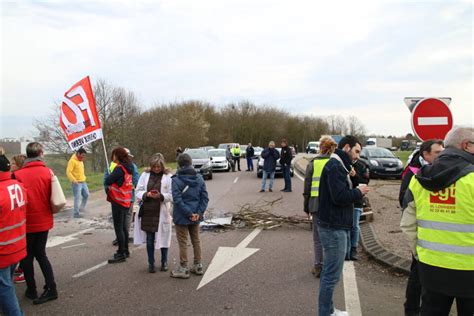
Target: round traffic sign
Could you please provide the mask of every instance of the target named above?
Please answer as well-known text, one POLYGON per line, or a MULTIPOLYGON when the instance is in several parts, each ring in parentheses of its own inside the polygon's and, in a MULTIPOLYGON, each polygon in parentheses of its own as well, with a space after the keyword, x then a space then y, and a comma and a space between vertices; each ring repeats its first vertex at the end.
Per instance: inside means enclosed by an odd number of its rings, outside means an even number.
POLYGON ((453 120, 451 112, 448 106, 442 101, 436 98, 427 98, 418 102, 413 109, 411 120, 413 131, 420 140, 424 141, 430 139, 443 139, 453 126, 453 120))

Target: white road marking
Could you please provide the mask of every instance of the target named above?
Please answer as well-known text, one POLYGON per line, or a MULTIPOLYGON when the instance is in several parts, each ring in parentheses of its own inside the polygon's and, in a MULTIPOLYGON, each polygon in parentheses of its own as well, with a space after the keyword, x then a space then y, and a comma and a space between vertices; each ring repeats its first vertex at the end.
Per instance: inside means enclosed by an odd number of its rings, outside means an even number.
POLYGON ((354 265, 352 261, 344 261, 343 274, 344 294, 345 298, 346 310, 350 316, 360 316, 362 315, 357 283, 354 265))
MULTIPOLYGON (((344 261, 343 273, 344 295, 345 296, 346 310, 350 316, 358 316, 362 315, 360 301, 357 284, 354 265, 352 261, 344 261)), ((297 172, 293 173, 302 181, 304 182, 304 178, 300 176, 297 172)))
POLYGON ((235 247, 219 247, 217 251, 199 284, 197 290, 204 286, 226 272, 252 255, 260 250, 256 248, 246 248, 248 245, 262 230, 261 228, 257 228, 253 231, 243 240, 235 247))
POLYGON ((86 233, 90 231, 94 230, 94 228, 88 228, 72 234, 65 236, 54 236, 48 239, 47 243, 46 248, 50 248, 53 247, 69 242, 77 239, 76 236, 86 233))
POLYGON ((448 125, 448 117, 418 117, 418 124, 419 126, 436 125, 448 125))
POLYGON ((237 183, 237 182, 239 178, 240 177, 236 177, 234 181, 233 182, 234 184, 237 183))
POLYGON ((80 246, 85 245, 87 244, 85 243, 79 243, 81 244, 77 244, 68 246, 61 247, 61 249, 66 249, 80 246))

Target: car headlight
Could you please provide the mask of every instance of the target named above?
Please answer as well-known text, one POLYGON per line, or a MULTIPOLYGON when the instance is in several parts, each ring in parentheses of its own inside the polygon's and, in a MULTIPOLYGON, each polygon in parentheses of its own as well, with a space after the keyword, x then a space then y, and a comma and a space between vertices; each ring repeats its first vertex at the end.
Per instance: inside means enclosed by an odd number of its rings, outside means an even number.
POLYGON ((399 161, 397 162, 399 167, 403 167, 403 162, 401 160, 397 160, 399 161))
POLYGON ((372 159, 371 158, 370 163, 375 166, 379 166, 379 165, 378 161, 372 159))

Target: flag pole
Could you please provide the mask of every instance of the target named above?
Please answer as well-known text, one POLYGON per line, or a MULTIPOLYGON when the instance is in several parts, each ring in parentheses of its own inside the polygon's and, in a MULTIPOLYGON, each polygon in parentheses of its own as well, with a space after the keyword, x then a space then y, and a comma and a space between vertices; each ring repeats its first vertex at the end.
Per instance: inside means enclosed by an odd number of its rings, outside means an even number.
POLYGON ((109 167, 108 155, 107 157, 107 152, 105 144, 104 137, 102 137, 102 141, 104 153, 106 163, 106 167, 107 171, 109 167))

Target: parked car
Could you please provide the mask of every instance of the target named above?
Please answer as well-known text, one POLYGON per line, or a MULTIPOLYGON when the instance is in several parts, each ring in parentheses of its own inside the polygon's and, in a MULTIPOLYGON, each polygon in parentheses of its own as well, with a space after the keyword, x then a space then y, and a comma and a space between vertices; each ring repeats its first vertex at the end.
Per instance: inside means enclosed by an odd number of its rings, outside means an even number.
POLYGON ((246 156, 246 150, 248 146, 249 145, 240 145, 241 153, 240 151, 240 156, 243 158, 247 157, 246 156))
POLYGON ((232 148, 236 146, 236 145, 240 145, 237 143, 222 143, 218 145, 218 149, 227 149, 227 146, 231 146, 229 147, 232 148))
POLYGON ((308 142, 308 144, 306 148, 306 153, 316 154, 319 153, 320 146, 320 142, 318 141, 310 141, 312 142, 308 142))
POLYGON ((191 156, 194 169, 201 174, 204 178, 205 179, 211 180, 213 177, 212 172, 211 159, 206 151, 197 148, 195 149, 189 149, 185 150, 185 153, 189 154, 191 156))
POLYGON ((202 146, 204 147, 200 147, 200 149, 207 151, 212 150, 210 149, 215 149, 215 147, 213 146, 202 146))
POLYGON ((251 158, 255 159, 258 159, 260 157, 263 150, 263 148, 258 146, 256 147, 254 147, 254 156, 251 158))
MULTIPOLYGON (((258 178, 262 178, 263 174, 264 158, 262 158, 261 155, 258 159, 257 168, 257 174, 258 178)), ((280 163, 280 159, 278 159, 276 168, 275 175, 283 175, 283 171, 282 167, 280 163)), ((290 171, 290 176, 292 177, 294 176, 293 159, 291 164, 290 171)), ((276 148, 279 152, 281 155, 281 148, 276 148)))
POLYGON ((212 160, 211 161, 212 171, 219 170, 230 171, 231 166, 229 162, 226 157, 226 149, 210 149, 208 152, 209 155, 212 160))
POLYGON ((393 178, 401 179, 401 176, 404 169, 403 162, 390 151, 388 149, 380 147, 364 147, 361 152, 360 159, 367 163, 368 167, 369 165, 370 177, 373 178, 379 177, 382 178, 393 178))

